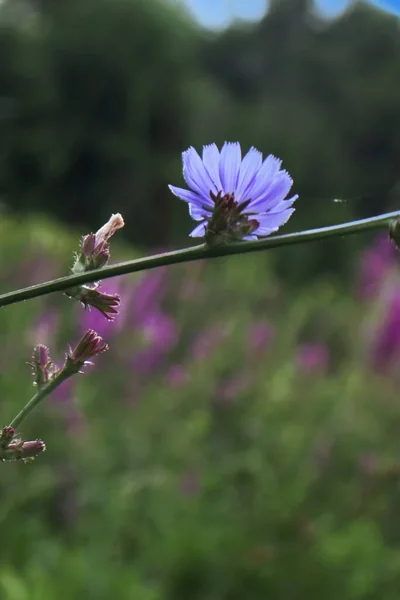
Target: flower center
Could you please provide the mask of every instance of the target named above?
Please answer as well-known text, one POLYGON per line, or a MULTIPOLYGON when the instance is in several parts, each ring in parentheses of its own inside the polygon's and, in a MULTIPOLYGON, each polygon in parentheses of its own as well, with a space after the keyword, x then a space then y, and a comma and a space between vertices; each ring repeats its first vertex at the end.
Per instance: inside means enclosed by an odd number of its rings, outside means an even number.
POLYGON ((221 191, 215 194, 210 190, 210 196, 214 204, 214 208, 210 209, 211 215, 207 218, 206 237, 210 241, 216 238, 226 238, 227 242, 230 239, 241 239, 250 234, 258 228, 259 222, 255 219, 248 218, 257 213, 245 212, 250 203, 251 199, 246 200, 240 203, 235 200, 234 192, 225 194, 221 191))

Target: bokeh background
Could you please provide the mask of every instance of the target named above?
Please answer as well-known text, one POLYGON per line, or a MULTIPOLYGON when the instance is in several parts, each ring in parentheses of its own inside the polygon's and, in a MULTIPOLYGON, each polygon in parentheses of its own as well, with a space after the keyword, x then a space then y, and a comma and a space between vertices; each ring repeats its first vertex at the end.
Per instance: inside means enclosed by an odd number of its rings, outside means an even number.
MULTIPOLYGON (((400 596, 400 376, 400 257, 385 235, 370 234, 265 253, 183 265, 105 281, 104 291, 121 293, 123 301, 120 317, 112 324, 60 294, 4 308, 0 312, 0 390, 2 423, 9 422, 34 391, 28 363, 35 343, 47 344, 56 363, 89 326, 97 330, 110 345, 110 352, 97 358, 95 367, 61 387, 21 428, 25 439, 43 438, 49 450, 31 465, 3 463, 0 487, 0 600, 109 600, 227 600, 296 599, 397 600, 400 596)), ((299 0, 230 2, 138 0, 3 0, 0 6, 0 292, 67 274, 81 235, 98 229, 114 211, 123 213, 127 227, 113 239, 113 261, 186 245, 191 225, 185 204, 171 195, 166 184, 182 185, 180 154, 187 146, 232 140, 279 156, 293 177, 298 209, 284 231, 332 224, 400 208, 400 19, 387 4, 299 0)))

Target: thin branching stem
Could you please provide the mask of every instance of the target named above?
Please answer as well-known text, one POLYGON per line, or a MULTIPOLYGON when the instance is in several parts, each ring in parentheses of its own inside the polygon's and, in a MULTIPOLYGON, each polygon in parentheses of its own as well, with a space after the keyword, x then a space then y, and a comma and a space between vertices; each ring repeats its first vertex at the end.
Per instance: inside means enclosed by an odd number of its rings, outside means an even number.
POLYGON ((46 385, 40 388, 37 392, 22 409, 13 419, 9 425, 11 427, 17 428, 26 417, 45 400, 46 397, 48 396, 72 374, 63 369, 46 385))
POLYGON ((52 293, 63 291, 75 286, 84 284, 121 275, 148 270, 163 266, 233 255, 257 252, 295 244, 318 241, 330 238, 355 234, 378 228, 388 228, 393 220, 400 218, 400 211, 395 211, 390 213, 352 222, 288 234, 272 236, 256 241, 241 242, 224 246, 208 247, 204 244, 192 247, 124 262, 83 273, 66 276, 44 283, 31 286, 26 288, 0 295, 0 307, 13 304, 52 293))

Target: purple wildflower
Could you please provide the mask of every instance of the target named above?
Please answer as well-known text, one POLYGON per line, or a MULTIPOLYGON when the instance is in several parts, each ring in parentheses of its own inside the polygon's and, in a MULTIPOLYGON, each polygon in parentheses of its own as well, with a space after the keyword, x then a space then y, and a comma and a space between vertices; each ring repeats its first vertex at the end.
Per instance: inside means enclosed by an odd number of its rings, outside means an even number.
POLYGON ((262 153, 252 147, 242 159, 240 146, 238 142, 231 143, 225 142, 220 152, 214 143, 203 147, 202 159, 192 146, 182 154, 184 179, 190 190, 169 185, 171 192, 189 204, 190 217, 201 223, 191 233, 191 237, 205 237, 207 242, 245 239, 256 239, 261 236, 266 236, 280 228, 290 217, 294 210, 292 206, 298 195, 285 199, 292 186, 292 180, 288 173, 281 169, 281 161, 270 154, 262 161, 262 153))

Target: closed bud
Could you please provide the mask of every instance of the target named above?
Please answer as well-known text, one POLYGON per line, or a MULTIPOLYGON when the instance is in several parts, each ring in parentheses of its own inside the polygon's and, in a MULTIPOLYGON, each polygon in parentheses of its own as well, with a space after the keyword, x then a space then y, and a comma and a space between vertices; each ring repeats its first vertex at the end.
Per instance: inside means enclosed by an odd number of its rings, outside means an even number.
POLYGON ((112 215, 108 222, 99 229, 96 234, 92 233, 83 237, 81 241, 81 251, 76 257, 72 272, 76 274, 104 267, 107 263, 110 257, 110 249, 108 241, 113 236, 116 231, 124 226, 124 221, 120 213, 112 215))
POLYGON ((82 253, 79 258, 79 262, 81 271, 87 271, 99 268, 101 268, 107 264, 110 256, 110 251, 108 242, 104 240, 100 240, 97 244, 96 239, 96 234, 90 234, 83 237, 81 241, 81 247, 82 253))
POLYGON ((46 385, 53 377, 57 373, 57 368, 52 361, 49 355, 49 350, 46 346, 39 344, 34 349, 32 359, 32 363, 29 363, 33 370, 34 384, 40 387, 46 385))
POLYGON ((46 450, 45 443, 41 440, 25 441, 20 440, 11 443, 6 449, 1 452, 1 459, 4 461, 11 460, 20 460, 23 462, 29 462, 33 461, 35 457, 41 453, 46 450))
POLYGON ((108 345, 104 343, 102 338, 93 330, 88 330, 78 343, 75 349, 70 351, 66 356, 66 361, 64 369, 72 374, 79 372, 82 367, 88 364, 91 364, 88 359, 92 358, 97 355, 108 350, 108 345))
POLYGON ((0 461, 4 462, 9 461, 20 460, 24 462, 31 462, 35 457, 46 449, 45 443, 41 440, 23 441, 16 433, 14 427, 10 426, 5 426, 0 432, 0 461))
POLYGON ((107 242, 118 230, 124 227, 124 221, 122 215, 119 213, 115 214, 112 214, 108 222, 99 229, 96 233, 96 245, 100 244, 103 241, 107 242))

